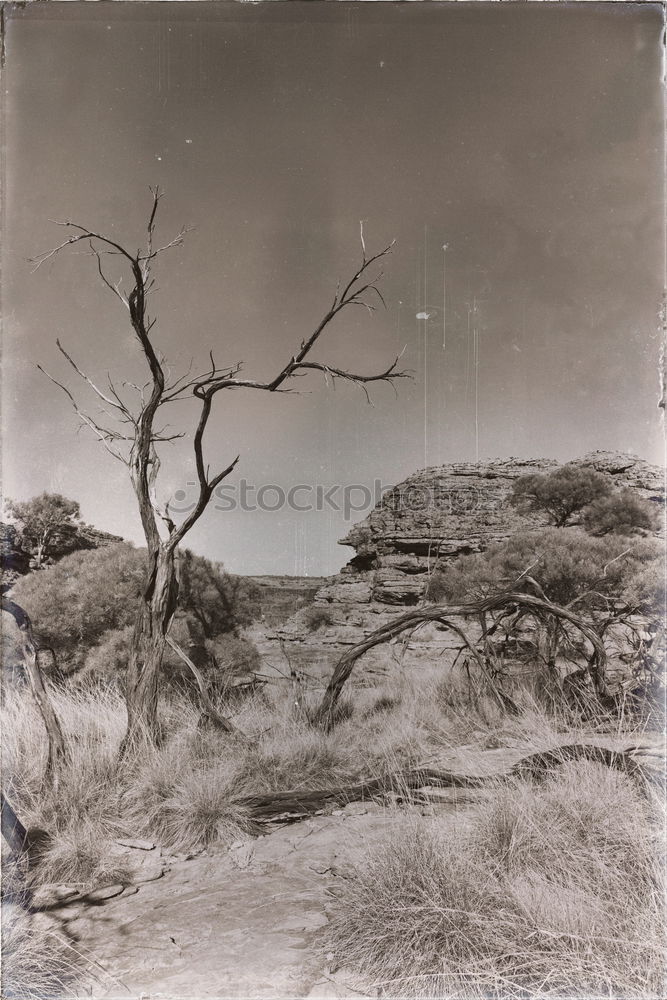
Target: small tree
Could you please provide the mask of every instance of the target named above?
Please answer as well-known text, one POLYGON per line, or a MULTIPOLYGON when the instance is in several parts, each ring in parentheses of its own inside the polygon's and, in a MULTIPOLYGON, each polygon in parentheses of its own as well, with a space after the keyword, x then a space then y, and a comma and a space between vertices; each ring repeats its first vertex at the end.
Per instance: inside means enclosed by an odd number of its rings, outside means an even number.
POLYGON ((579 513, 596 500, 609 496, 612 491, 612 485, 608 477, 589 467, 567 464, 548 474, 536 474, 520 477, 512 486, 511 503, 526 510, 546 513, 553 524, 558 527, 566 525, 574 514, 579 513))
POLYGON ((362 375, 310 359, 313 349, 333 320, 349 306, 363 305, 371 312, 375 307, 374 298, 384 302, 377 286, 381 273, 371 276, 369 269, 391 251, 390 246, 368 257, 361 230, 362 257, 360 265, 345 286, 338 286, 331 305, 310 335, 304 338, 274 377, 266 381, 241 377, 241 362, 219 366, 210 351, 210 367, 193 377, 189 372, 174 379, 154 340, 155 317, 149 316, 149 299, 154 286, 153 268, 159 256, 183 243, 186 227, 164 245, 155 246, 156 217, 161 194, 156 187, 148 220, 145 249, 132 252, 119 242, 88 227, 66 221, 59 224, 69 232, 64 242, 34 258, 35 268, 76 244, 88 246, 100 279, 128 313, 130 325, 143 354, 150 378, 134 399, 128 399, 128 381, 122 389, 107 378, 108 389, 103 390, 85 374, 58 341, 58 347, 71 367, 103 404, 104 411, 118 418, 112 427, 84 411, 68 388, 55 378, 48 376, 66 393, 80 419, 91 429, 114 457, 128 466, 148 549, 145 583, 137 609, 127 683, 128 726, 121 753, 138 737, 147 734, 152 741, 158 739, 158 679, 167 641, 174 645, 168 634, 177 604, 178 590, 176 553, 183 539, 204 513, 216 487, 235 469, 239 456, 212 475, 204 456, 204 439, 215 395, 222 391, 245 389, 271 393, 289 391, 288 382, 310 371, 319 371, 332 381, 339 377, 365 388, 369 382, 390 382, 407 374, 397 369, 398 358, 381 373, 362 375), (199 491, 193 509, 179 525, 173 521, 168 506, 161 508, 156 499, 156 483, 160 467, 159 448, 181 434, 169 434, 157 424, 166 404, 193 397, 201 407, 192 443, 199 491), (129 292, 121 291, 121 274, 114 282, 108 273, 109 261, 123 265, 130 278, 129 292))
POLYGON ((44 493, 27 501, 17 501, 7 500, 6 505, 9 515, 19 523, 22 547, 34 554, 35 568, 40 569, 46 560, 64 554, 71 546, 71 541, 82 527, 79 504, 60 495, 44 493))
POLYGON ((233 632, 257 619, 260 615, 260 591, 257 585, 246 579, 228 574, 221 567, 202 557, 195 555, 187 549, 180 553, 179 568, 179 609, 191 615, 198 621, 205 639, 212 639, 222 633, 233 632))

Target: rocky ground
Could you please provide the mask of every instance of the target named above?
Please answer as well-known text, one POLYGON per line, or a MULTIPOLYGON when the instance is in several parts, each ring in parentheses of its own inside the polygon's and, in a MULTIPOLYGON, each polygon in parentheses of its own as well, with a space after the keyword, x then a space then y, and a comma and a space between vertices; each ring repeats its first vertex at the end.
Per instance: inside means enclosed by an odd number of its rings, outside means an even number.
MULTIPOLYGON (((236 842, 228 851, 213 847, 192 857, 168 853, 148 841, 118 841, 117 850, 137 866, 133 885, 103 887, 83 898, 67 887, 50 887, 36 900, 43 908, 34 918, 66 936, 86 964, 79 996, 151 998, 226 997, 232 998, 377 996, 377 989, 338 965, 335 955, 327 951, 324 932, 335 893, 368 844, 404 818, 407 810, 434 815, 456 835, 483 805, 486 789, 422 788, 407 805, 394 792, 377 801, 350 803, 343 808, 296 823, 266 829, 265 835, 236 842)), ((459 772, 480 775, 501 774, 533 747, 515 746, 486 750, 471 746, 456 748, 435 763, 459 772)), ((613 740, 615 750, 636 741, 613 740)), ((645 760, 656 750, 647 744, 645 760)), ((590 742, 612 745, 600 737, 590 742)))

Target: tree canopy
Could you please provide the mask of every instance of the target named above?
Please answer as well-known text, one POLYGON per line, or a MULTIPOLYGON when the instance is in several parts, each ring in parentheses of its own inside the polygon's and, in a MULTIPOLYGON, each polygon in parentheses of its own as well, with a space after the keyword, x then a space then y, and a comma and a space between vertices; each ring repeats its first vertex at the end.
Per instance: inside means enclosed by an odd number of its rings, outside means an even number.
MULTIPOLYGON (((145 551, 124 541, 101 549, 72 553, 41 572, 28 575, 17 582, 12 596, 30 614, 39 645, 53 649, 64 673, 72 673, 82 668, 94 652, 105 646, 112 662, 124 666, 129 648, 138 598, 145 584, 146 564, 145 551)), ((182 557, 184 585, 180 596, 175 627, 186 644, 192 640, 202 645, 224 634, 234 634, 240 626, 252 620, 256 613, 256 593, 252 584, 231 577, 211 562, 186 550, 182 557), (185 622, 184 629, 177 624, 185 622)))
POLYGON ((71 550, 73 540, 82 526, 79 503, 61 495, 44 492, 28 501, 15 501, 8 498, 6 505, 9 515, 18 522, 22 547, 34 555, 38 568, 47 560, 71 550))
POLYGON ((613 484, 609 477, 598 472, 590 467, 567 464, 547 474, 533 474, 521 477, 512 485, 511 504, 525 510, 546 513, 553 525, 561 527, 569 523, 572 517, 594 502, 611 494, 613 490, 613 484))
POLYGON ((660 514, 657 505, 638 496, 632 489, 624 488, 618 492, 595 500, 583 511, 582 522, 587 531, 600 536, 610 534, 631 535, 654 532, 659 528, 660 514))

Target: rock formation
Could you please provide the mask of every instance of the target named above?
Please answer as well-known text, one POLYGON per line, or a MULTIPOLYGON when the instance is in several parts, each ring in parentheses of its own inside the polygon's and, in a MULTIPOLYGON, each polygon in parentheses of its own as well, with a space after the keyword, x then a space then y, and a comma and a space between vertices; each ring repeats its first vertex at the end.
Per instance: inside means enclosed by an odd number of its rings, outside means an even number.
MULTIPOLYGON (((254 637, 267 665, 311 675, 327 674, 340 655, 341 646, 353 644, 397 614, 422 600, 430 576, 438 566, 459 556, 484 550, 491 544, 504 541, 518 531, 546 525, 546 515, 520 513, 509 501, 513 482, 521 476, 552 471, 561 464, 552 460, 505 458, 482 463, 457 463, 420 470, 387 493, 366 519, 353 527, 340 544, 353 547, 356 553, 338 575, 328 579, 315 595, 315 605, 329 611, 318 629, 313 631, 308 616, 300 612, 276 629, 254 637)), ((665 492, 664 470, 635 456, 614 452, 596 451, 572 463, 591 467, 610 476, 616 488, 630 488, 643 498, 663 505, 665 492)), ((403 664, 445 652, 453 641, 445 634, 426 627, 418 635, 391 650, 403 664)), ((365 672, 387 671, 387 650, 365 657, 365 672)))

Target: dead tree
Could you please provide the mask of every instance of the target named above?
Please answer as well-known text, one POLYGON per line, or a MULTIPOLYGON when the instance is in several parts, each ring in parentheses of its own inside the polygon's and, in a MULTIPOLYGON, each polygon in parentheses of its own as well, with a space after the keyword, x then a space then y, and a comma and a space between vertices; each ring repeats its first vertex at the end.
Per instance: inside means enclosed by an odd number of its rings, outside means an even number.
POLYGON ((38 660, 38 653, 33 636, 31 620, 25 610, 3 593, 1 600, 2 610, 12 615, 19 630, 23 658, 30 688, 45 725, 48 742, 48 748, 45 775, 45 781, 55 781, 57 777, 57 765, 67 759, 67 748, 60 724, 44 684, 38 660))
POLYGON ((69 365, 101 402, 104 412, 118 419, 110 426, 82 409, 70 390, 60 381, 45 373, 65 392, 80 419, 92 430, 112 455, 128 466, 148 549, 146 581, 138 609, 127 676, 128 726, 121 753, 139 737, 158 738, 158 681, 167 638, 178 600, 176 549, 206 509, 216 487, 233 471, 239 459, 238 454, 226 467, 212 476, 204 456, 204 437, 215 396, 221 391, 247 389, 273 393, 292 391, 287 382, 312 370, 322 372, 327 379, 345 379, 364 388, 371 382, 391 382, 408 374, 398 369, 398 358, 384 371, 366 376, 310 359, 311 352, 334 319, 349 306, 363 305, 371 312, 382 298, 377 285, 381 272, 370 275, 369 270, 392 250, 390 246, 368 257, 361 231, 362 262, 346 285, 338 287, 332 303, 312 333, 301 341, 297 349, 273 378, 265 382, 241 377, 242 363, 219 367, 210 351, 210 366, 198 375, 185 374, 173 380, 152 338, 156 320, 149 315, 149 297, 154 285, 153 269, 158 256, 183 243, 187 231, 184 227, 171 241, 157 247, 154 242, 156 218, 161 192, 151 189, 152 199, 144 250, 133 252, 107 235, 70 221, 55 223, 66 228, 69 237, 57 246, 38 255, 33 261, 36 268, 77 243, 86 245, 95 261, 100 280, 129 313, 129 322, 139 344, 150 375, 143 387, 126 382, 121 389, 107 376, 105 389, 101 389, 75 362, 58 340, 57 345, 69 365), (189 397, 200 401, 200 414, 192 442, 199 490, 193 509, 178 526, 170 517, 169 508, 158 505, 155 492, 160 463, 158 447, 184 434, 172 434, 157 425, 164 406, 189 397), (121 279, 112 280, 108 270, 110 260, 122 264, 130 277, 130 292, 121 291, 121 279), (128 385, 137 392, 133 400, 128 402, 128 385))
MULTIPOLYGON (((588 668, 596 694, 602 701, 609 697, 605 676, 606 652, 604 644, 597 632, 580 616, 571 610, 554 604, 546 598, 518 592, 504 592, 479 601, 457 606, 433 605, 416 609, 389 622, 346 651, 336 665, 315 718, 327 727, 331 727, 337 702, 357 660, 367 651, 409 630, 413 630, 428 622, 436 622, 458 634, 489 683, 490 689, 502 707, 517 710, 510 698, 500 690, 488 668, 486 659, 456 619, 479 619, 494 611, 520 610, 538 617, 548 617, 574 626, 591 645, 592 651, 588 661, 588 668)), ((488 633, 485 629, 481 636, 484 642, 488 633)))

